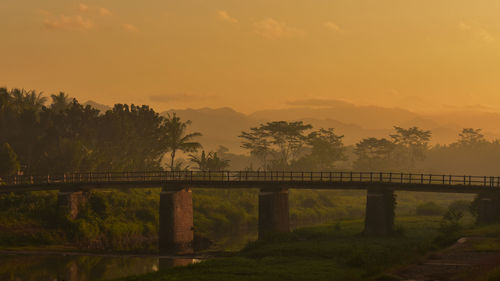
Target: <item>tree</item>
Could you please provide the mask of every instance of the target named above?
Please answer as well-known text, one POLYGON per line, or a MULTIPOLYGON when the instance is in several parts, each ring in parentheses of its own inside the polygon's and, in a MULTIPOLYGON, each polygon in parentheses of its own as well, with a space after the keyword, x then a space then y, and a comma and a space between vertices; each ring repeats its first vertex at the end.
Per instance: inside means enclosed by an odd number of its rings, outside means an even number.
POLYGON ((481 133, 482 129, 464 128, 460 134, 459 132, 459 139, 458 139, 456 144, 460 146, 473 146, 481 143, 485 143, 486 141, 483 134, 481 133))
POLYGON ((416 161, 425 159, 425 153, 428 149, 428 144, 432 135, 431 131, 422 130, 417 127, 413 127, 406 129, 397 126, 393 126, 397 133, 390 135, 394 142, 402 151, 401 155, 405 160, 408 171, 413 168, 416 161))
POLYGON ((334 169, 335 162, 341 161, 346 159, 344 152, 345 150, 342 140, 344 136, 336 135, 333 128, 326 129, 322 128, 320 130, 310 133, 307 138, 307 145, 310 151, 310 153, 298 159, 294 165, 297 169, 312 169, 322 171, 330 171, 334 169))
POLYGON ((187 127, 191 124, 191 121, 182 122, 180 118, 174 113, 172 115, 168 114, 166 119, 164 123, 165 127, 165 134, 163 140, 165 146, 170 153, 170 169, 173 171, 175 168, 174 164, 175 162, 176 152, 181 151, 187 153, 195 152, 202 147, 200 143, 193 141, 194 138, 201 136, 201 133, 197 132, 186 134, 187 127))
POLYGON ((357 170, 363 170, 374 171, 387 169, 394 166, 395 157, 393 155, 396 145, 392 142, 384 138, 380 139, 374 138, 366 138, 356 144, 354 152, 358 157, 355 161, 353 165, 357 170))
POLYGON ((62 112, 67 109, 70 104, 70 100, 68 96, 68 95, 63 92, 61 92, 57 95, 51 94, 52 103, 50 107, 52 109, 57 112, 62 112))
POLYGON ((27 91, 23 89, 12 89, 10 94, 12 98, 12 103, 15 109, 19 112, 30 110, 37 112, 41 111, 42 108, 47 100, 47 98, 43 97, 43 93, 38 93, 35 91, 27 91))
POLYGON ((10 176, 14 175, 18 172, 20 168, 20 164, 17 158, 16 154, 12 148, 8 143, 4 143, 0 148, 0 176, 10 176))
POLYGON ((258 157, 263 164, 264 168, 283 169, 287 168, 299 155, 308 138, 304 132, 312 128, 310 124, 305 124, 301 121, 294 122, 278 121, 262 124, 258 127, 251 128, 249 132, 243 132, 239 137, 243 139, 242 143, 242 147, 249 150, 252 155, 258 157), (270 157, 271 159, 270 163, 268 162, 270 157))
POLYGON ((190 161, 198 165, 198 170, 203 171, 222 171, 229 167, 229 160, 220 159, 217 153, 218 152, 209 152, 208 154, 203 150, 200 156, 190 155, 190 161))

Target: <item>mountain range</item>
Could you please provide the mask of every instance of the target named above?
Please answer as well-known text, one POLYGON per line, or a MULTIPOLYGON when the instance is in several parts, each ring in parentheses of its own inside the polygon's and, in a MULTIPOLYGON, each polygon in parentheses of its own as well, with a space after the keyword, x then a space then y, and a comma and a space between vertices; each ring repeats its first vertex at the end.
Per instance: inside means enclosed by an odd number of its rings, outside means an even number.
MULTIPOLYGON (((485 136, 489 139, 496 139, 500 137, 500 112, 489 112, 478 109, 465 110, 461 109, 451 109, 446 111, 429 113, 419 113, 405 109, 374 106, 361 106, 343 101, 331 102, 324 103, 302 105, 298 103, 290 104, 289 108, 256 111, 250 114, 245 114, 228 107, 219 108, 179 109, 173 109, 160 113, 164 116, 174 112, 184 120, 192 120, 190 130, 200 132, 204 135, 199 139, 206 150, 215 150, 221 145, 227 147, 232 153, 243 153, 238 136, 244 131, 265 122, 282 120, 291 121, 301 120, 312 125, 317 129, 322 128, 334 128, 337 134, 344 135, 344 144, 352 145, 367 137, 388 137, 394 131, 392 126, 408 127, 415 126, 432 131, 432 144, 446 144, 455 141, 462 128, 482 128, 485 136)), ((101 110, 106 110, 110 107, 91 101, 85 103, 101 110)))

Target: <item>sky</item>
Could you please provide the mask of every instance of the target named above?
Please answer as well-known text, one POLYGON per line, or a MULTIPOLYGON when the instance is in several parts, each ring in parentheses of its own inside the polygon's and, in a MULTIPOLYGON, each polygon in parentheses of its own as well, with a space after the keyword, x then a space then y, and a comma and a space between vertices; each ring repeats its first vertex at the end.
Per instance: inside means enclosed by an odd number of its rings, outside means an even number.
POLYGON ((436 111, 453 108, 470 108, 500 111, 500 0, 196 0, 43 0, 0 0, 0 86, 40 90, 47 94, 63 91, 81 101, 92 100, 105 104, 124 103, 149 104, 159 111, 173 108, 228 107, 247 113, 263 109, 307 105, 307 101, 345 100, 359 104, 406 108, 418 111, 436 111))

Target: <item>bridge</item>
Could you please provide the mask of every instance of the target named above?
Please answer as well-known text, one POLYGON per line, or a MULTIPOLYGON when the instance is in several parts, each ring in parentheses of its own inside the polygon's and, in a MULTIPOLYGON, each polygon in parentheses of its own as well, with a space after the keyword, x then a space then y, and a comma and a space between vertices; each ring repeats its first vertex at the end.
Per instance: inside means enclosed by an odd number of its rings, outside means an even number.
POLYGON ((194 237, 193 226, 192 188, 208 188, 229 189, 256 188, 260 189, 259 200, 259 240, 274 233, 290 231, 289 222, 288 189, 350 190, 367 190, 367 201, 364 232, 368 235, 387 235, 394 230, 394 212, 395 202, 394 191, 436 192, 445 193, 478 193, 480 199, 478 222, 488 222, 492 220, 491 214, 498 203, 496 195, 500 195, 500 177, 398 173, 378 172, 311 172, 277 171, 156 171, 151 172, 95 172, 37 176, 25 175, 2 177, 0 181, 0 193, 59 190, 58 206, 60 211, 74 218, 78 215, 78 207, 86 203, 86 192, 97 189, 161 188, 160 201, 159 251, 163 254, 188 254, 193 252, 192 242, 194 237))

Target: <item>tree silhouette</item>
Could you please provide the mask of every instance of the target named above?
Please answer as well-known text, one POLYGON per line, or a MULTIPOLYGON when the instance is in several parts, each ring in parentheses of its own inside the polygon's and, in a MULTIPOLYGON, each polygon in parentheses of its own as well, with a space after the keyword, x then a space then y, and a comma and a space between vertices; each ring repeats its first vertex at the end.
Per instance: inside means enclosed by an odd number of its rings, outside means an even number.
POLYGON ((308 135, 306 144, 311 153, 302 156, 293 165, 295 170, 308 170, 312 169, 320 171, 332 171, 335 167, 335 162, 341 161, 346 159, 344 152, 345 150, 342 140, 344 136, 336 135, 333 128, 326 129, 322 128, 320 130, 313 132, 308 135))
POLYGON ((217 153, 218 152, 209 152, 207 155, 205 151, 202 151, 201 155, 199 156, 194 155, 190 155, 190 161, 198 165, 198 170, 203 171, 222 171, 229 167, 229 160, 220 159, 217 153))
POLYGON ((278 121, 262 124, 258 127, 251 128, 249 132, 243 132, 239 137, 243 139, 242 144, 243 148, 250 150, 251 154, 257 157, 262 161, 264 168, 285 169, 298 157, 303 147, 308 139, 304 132, 312 128, 310 124, 305 124, 301 121, 294 122, 278 121), (271 163, 268 163, 268 157, 271 157, 271 163))
POLYGON ((393 156, 396 146, 394 143, 384 138, 380 139, 374 138, 366 138, 356 144, 354 152, 358 157, 355 161, 353 165, 355 169, 360 170, 367 170, 372 171, 383 170, 395 166, 396 157, 393 156))
POLYGON ((486 141, 483 134, 481 133, 482 129, 464 128, 460 134, 459 132, 459 138, 457 142, 458 146, 473 146, 481 143, 485 143, 486 141))
POLYGON ((407 169, 410 170, 414 167, 416 160, 423 160, 425 157, 425 153, 428 149, 428 145, 432 134, 431 131, 419 129, 418 127, 413 127, 406 129, 397 126, 393 126, 397 133, 390 135, 394 142, 398 147, 402 149, 402 155, 405 155, 407 165, 407 169))
POLYGON ((0 148, 0 176, 10 176, 16 174, 19 169, 20 169, 20 165, 16 154, 8 143, 4 143, 0 148))
POLYGON ((201 136, 201 133, 197 132, 186 134, 187 127, 191 124, 191 121, 182 122, 180 118, 174 113, 172 115, 168 114, 166 119, 164 123, 165 129, 165 133, 163 141, 165 146, 170 153, 170 169, 173 171, 175 168, 174 164, 175 162, 176 153, 179 151, 190 153, 191 152, 195 152, 202 147, 200 143, 193 141, 194 138, 201 136))
POLYGON ((61 92, 57 95, 52 94, 51 96, 52 102, 50 108, 57 112, 62 112, 67 109, 70 103, 70 99, 69 99, 68 95, 63 92, 61 92))

